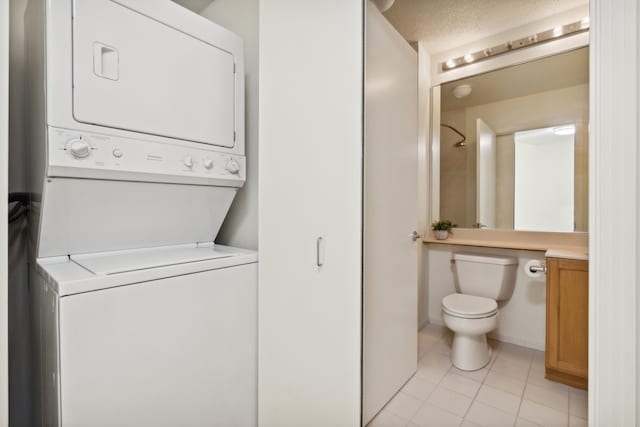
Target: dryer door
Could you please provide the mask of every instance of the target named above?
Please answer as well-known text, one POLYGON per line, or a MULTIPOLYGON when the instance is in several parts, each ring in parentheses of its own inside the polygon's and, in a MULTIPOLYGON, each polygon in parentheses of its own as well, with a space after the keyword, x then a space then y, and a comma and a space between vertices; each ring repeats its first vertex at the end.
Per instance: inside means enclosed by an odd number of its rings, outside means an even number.
POLYGON ((84 0, 75 2, 73 25, 73 117, 80 122, 232 148, 235 142, 235 58, 231 53, 130 8, 109 0, 84 0))

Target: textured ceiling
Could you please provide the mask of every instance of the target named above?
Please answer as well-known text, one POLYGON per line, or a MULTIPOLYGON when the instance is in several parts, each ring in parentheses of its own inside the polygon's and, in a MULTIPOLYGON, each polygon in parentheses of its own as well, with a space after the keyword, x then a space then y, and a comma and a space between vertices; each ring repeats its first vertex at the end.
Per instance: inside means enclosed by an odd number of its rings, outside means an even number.
POLYGON ((191 10, 194 12, 199 13, 203 11, 208 5, 212 3, 213 0, 172 0, 175 2, 186 8, 191 10))
POLYGON ((479 75, 449 83, 442 86, 441 111, 446 111, 470 107, 533 94, 588 83, 589 73, 589 56, 588 47, 577 50, 479 75), (458 99, 453 96, 453 90, 457 85, 467 84, 472 86, 472 93, 467 97, 458 99))
POLYGON ((393 6, 384 14, 396 29, 409 41, 421 41, 430 53, 440 52, 478 40, 579 6, 588 4, 588 0, 396 0, 393 6))

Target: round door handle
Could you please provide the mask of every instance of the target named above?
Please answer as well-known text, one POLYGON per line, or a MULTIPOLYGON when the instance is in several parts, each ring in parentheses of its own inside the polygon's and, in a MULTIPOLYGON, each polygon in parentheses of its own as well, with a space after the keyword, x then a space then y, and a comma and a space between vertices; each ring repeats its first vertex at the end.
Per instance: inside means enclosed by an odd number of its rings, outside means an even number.
POLYGON ((420 238, 422 238, 423 237, 419 235, 417 231, 413 231, 409 236, 410 239, 415 242, 417 240, 420 238))

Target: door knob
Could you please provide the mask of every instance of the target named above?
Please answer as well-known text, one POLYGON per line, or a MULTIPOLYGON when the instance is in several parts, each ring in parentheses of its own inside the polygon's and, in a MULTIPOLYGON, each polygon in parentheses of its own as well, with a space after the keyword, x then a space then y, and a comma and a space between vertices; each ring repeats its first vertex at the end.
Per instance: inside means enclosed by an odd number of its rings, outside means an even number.
POLYGON ((416 232, 418 231, 413 231, 409 236, 410 239, 415 242, 418 239, 422 237, 416 232))

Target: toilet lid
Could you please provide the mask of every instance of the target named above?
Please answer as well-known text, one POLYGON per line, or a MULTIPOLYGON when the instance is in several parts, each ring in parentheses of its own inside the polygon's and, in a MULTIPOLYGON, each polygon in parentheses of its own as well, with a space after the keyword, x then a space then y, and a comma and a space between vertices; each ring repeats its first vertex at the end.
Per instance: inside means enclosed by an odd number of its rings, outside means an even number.
POLYGON ((442 301, 442 309, 450 314, 468 318, 487 317, 496 313, 497 311, 497 303, 494 299, 456 293, 446 296, 442 301))

